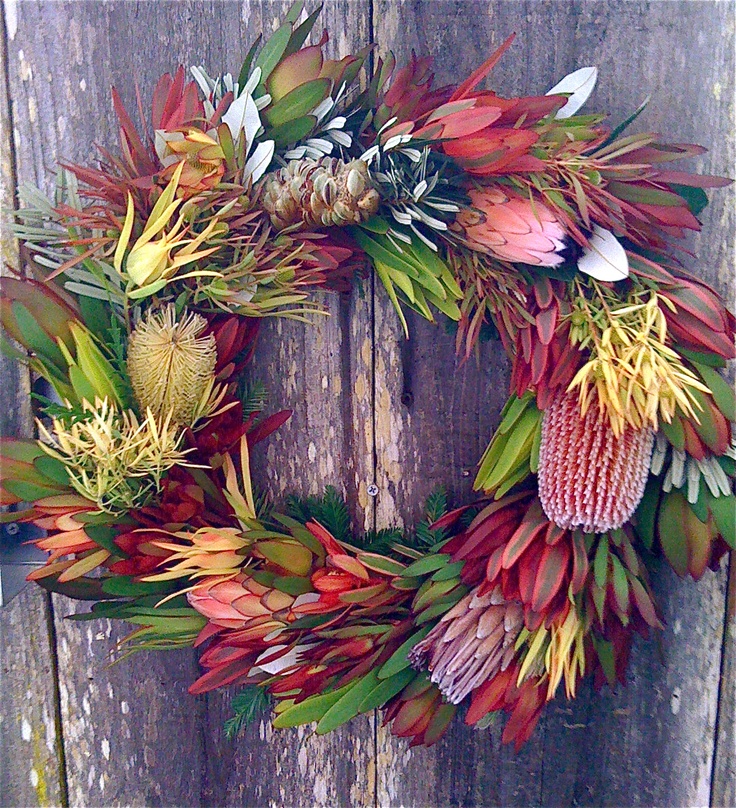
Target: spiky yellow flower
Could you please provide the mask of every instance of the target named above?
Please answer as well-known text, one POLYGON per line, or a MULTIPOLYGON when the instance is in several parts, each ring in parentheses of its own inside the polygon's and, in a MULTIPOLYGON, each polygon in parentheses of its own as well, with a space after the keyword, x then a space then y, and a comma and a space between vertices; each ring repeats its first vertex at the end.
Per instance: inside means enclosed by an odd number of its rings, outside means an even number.
POLYGON ((582 349, 589 348, 592 355, 574 377, 568 389, 579 389, 579 401, 583 416, 593 403, 597 403, 600 413, 607 417, 615 434, 622 434, 627 423, 639 430, 647 425, 657 429, 659 417, 670 423, 678 407, 685 416, 698 421, 695 410, 701 408, 692 390, 711 393, 683 363, 679 355, 667 345, 667 323, 662 305, 672 306, 667 299, 652 291, 637 290, 622 304, 610 291, 591 281, 592 296, 588 297, 578 281, 578 293, 571 316, 570 340, 582 349))
POLYGON ((585 651, 584 642, 586 629, 575 608, 571 606, 563 620, 557 621, 547 628, 543 625, 531 632, 524 628, 516 641, 516 649, 522 651, 526 646, 526 652, 519 670, 518 685, 530 676, 536 676, 546 673, 548 677, 547 688, 547 701, 552 700, 560 682, 564 678, 566 695, 569 699, 575 697, 577 681, 583 677, 585 670, 585 651))
POLYGON ((50 432, 39 420, 37 424, 43 441, 39 443, 46 453, 62 462, 66 468, 70 483, 81 495, 97 503, 99 508, 110 513, 122 513, 145 505, 159 492, 161 480, 166 471, 184 460, 186 452, 179 449, 181 431, 172 424, 169 417, 159 422, 150 408, 141 422, 131 410, 121 412, 106 400, 96 399, 94 404, 84 401, 82 407, 89 417, 70 423, 58 418, 53 418, 53 428, 50 432))
POLYGON ((214 392, 214 371, 217 359, 215 339, 213 335, 201 335, 207 326, 206 320, 198 314, 186 312, 178 319, 173 304, 149 315, 139 323, 130 337, 127 363, 127 367, 135 397, 142 410, 151 409, 156 416, 170 418, 171 423, 191 426, 207 409, 207 403, 214 392))

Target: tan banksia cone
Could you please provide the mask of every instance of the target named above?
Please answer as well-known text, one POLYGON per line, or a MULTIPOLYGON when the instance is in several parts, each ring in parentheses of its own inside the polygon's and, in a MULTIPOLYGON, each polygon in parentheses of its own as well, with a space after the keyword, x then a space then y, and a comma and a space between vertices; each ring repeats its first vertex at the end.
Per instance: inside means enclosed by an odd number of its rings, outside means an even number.
POLYGON ((199 408, 200 403, 212 381, 217 357, 214 335, 200 336, 207 326, 206 320, 198 314, 184 312, 177 322, 174 305, 165 308, 147 316, 146 320, 140 322, 130 337, 127 365, 129 375, 136 400, 142 410, 151 409, 154 415, 164 418, 170 415, 171 423, 191 425, 199 408))
POLYGON ((496 588, 480 596, 478 588, 467 595, 447 613, 425 638, 412 649, 409 659, 416 667, 425 666, 429 669, 431 681, 436 684, 446 699, 456 705, 474 689, 509 666, 516 655, 515 642, 523 626, 523 608, 518 602, 506 602, 500 588, 496 588))
POLYGON ((597 407, 591 405, 585 416, 581 416, 577 392, 558 396, 544 412, 538 471, 539 495, 545 514, 560 527, 570 529, 579 528, 586 532, 599 533, 618 528, 630 519, 642 497, 648 475, 654 435, 650 427, 637 430, 627 424, 619 437, 615 435, 607 419, 600 416, 597 407))
POLYGON ((371 186, 367 165, 362 160, 354 160, 348 163, 336 158, 326 157, 319 161, 307 159, 292 161, 285 167, 271 174, 266 183, 263 204, 274 226, 280 230, 300 222, 308 226, 339 226, 362 223, 377 211, 380 200, 377 190, 371 186))

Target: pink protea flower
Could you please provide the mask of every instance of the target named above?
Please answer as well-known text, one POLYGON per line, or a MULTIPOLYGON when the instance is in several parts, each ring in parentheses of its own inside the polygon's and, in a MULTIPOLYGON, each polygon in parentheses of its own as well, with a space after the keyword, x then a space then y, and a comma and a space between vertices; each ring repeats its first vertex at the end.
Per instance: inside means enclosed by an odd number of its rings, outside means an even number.
POLYGON ((522 606, 516 601, 506 602, 499 586, 482 594, 482 587, 478 587, 468 594, 446 614, 424 639, 413 648, 408 657, 417 668, 426 664, 430 672, 431 681, 436 684, 443 695, 450 703, 457 704, 473 690, 509 666, 516 656, 515 642, 524 624, 522 606))
POLYGON ((585 416, 581 416, 577 393, 567 393, 557 397, 545 411, 542 424, 538 478, 540 501, 547 517, 561 527, 599 533, 618 528, 628 521, 641 500, 648 476, 654 433, 650 427, 637 430, 628 424, 620 436, 615 435, 607 419, 601 417, 597 407, 591 406, 585 416))
POLYGON ((474 250, 489 253, 503 260, 533 265, 554 267, 562 263, 563 258, 560 254, 565 248, 564 240, 566 232, 552 211, 541 202, 520 197, 498 187, 470 190, 471 207, 465 208, 458 214, 457 222, 463 229, 468 246, 474 250))

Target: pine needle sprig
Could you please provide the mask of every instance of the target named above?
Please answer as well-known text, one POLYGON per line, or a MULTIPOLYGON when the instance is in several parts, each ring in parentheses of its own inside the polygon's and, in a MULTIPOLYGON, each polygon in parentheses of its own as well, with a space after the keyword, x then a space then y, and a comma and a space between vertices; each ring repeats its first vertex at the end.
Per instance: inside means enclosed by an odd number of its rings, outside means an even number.
POLYGON ((264 714, 270 712, 273 702, 271 695, 265 688, 257 685, 250 685, 245 688, 235 695, 231 701, 231 705, 234 715, 227 719, 224 724, 225 735, 230 740, 236 737, 244 729, 264 714))
POLYGON ((353 544, 354 540, 350 530, 350 515, 344 499, 334 486, 326 486, 322 498, 314 497, 301 498, 292 496, 287 499, 287 514, 293 518, 305 523, 311 520, 317 521, 331 533, 336 540, 353 544))

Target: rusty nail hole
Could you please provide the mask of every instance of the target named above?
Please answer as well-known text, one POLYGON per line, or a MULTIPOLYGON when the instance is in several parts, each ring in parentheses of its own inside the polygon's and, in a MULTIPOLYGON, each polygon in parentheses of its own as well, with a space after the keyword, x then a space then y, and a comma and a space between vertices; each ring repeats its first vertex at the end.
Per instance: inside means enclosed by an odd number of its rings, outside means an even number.
POLYGON ((406 407, 412 406, 414 399, 413 393, 407 390, 402 393, 400 401, 406 407))

